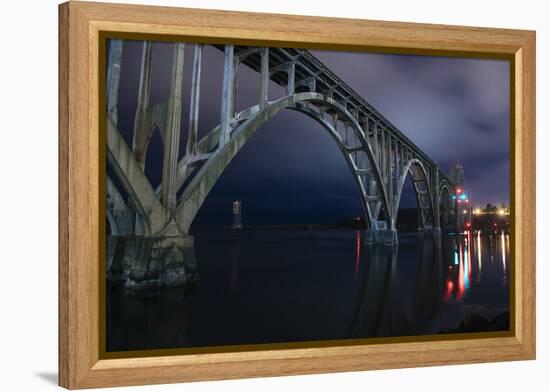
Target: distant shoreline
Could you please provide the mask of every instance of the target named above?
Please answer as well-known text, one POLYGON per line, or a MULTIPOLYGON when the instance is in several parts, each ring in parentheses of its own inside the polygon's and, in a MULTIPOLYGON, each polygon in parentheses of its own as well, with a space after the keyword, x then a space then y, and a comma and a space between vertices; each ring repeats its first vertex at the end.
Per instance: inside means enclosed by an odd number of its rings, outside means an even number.
MULTIPOLYGON (((280 230, 285 229, 308 230, 365 230, 365 227, 359 227, 338 225, 318 224, 283 224, 279 225, 245 225, 239 229, 232 229, 229 225, 223 226, 202 226, 193 228, 194 231, 225 230, 232 231, 244 231, 258 229, 275 229, 280 230)), ((404 229, 399 229, 399 233, 416 233, 416 229, 412 229, 408 230, 404 229)))
POLYGON ((257 229, 259 228, 263 229, 267 228, 272 229, 355 229, 352 227, 347 227, 335 225, 328 225, 306 224, 284 224, 276 225, 271 224, 267 225, 243 225, 243 227, 239 229, 232 229, 230 225, 210 226, 206 226, 194 227, 195 230, 208 230, 219 229, 236 230, 234 231, 243 230, 257 229))

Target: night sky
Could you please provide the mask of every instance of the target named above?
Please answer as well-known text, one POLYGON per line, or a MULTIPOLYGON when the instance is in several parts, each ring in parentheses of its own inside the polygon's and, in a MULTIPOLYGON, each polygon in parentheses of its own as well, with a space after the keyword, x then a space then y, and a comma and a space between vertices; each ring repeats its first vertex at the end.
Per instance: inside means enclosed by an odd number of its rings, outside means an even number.
MULTIPOLYGON (((389 120, 447 172, 458 162, 464 167, 467 189, 474 206, 509 201, 509 63, 505 61, 341 52, 313 51, 315 55, 389 120)), ((235 158, 210 193, 194 221, 194 225, 227 225, 231 223, 231 202, 236 199, 242 200, 243 224, 336 223, 344 217, 362 215, 358 192, 351 173, 340 150, 325 130, 313 120, 300 113, 288 110, 280 113, 261 127, 235 158)), ((199 138, 218 125, 220 116, 223 52, 206 45, 203 54, 199 127, 199 138)), ((120 129, 130 146, 137 99, 142 43, 134 41, 124 41, 118 108, 120 129)), ((153 47, 153 70, 150 103, 154 104, 168 98, 173 44, 155 43, 153 47)), ((239 70, 237 111, 256 104, 259 93, 259 75, 242 65, 239 70)), ((193 53, 193 45, 186 45, 181 145, 179 150, 184 152, 188 125, 190 87, 193 53)), ((150 145, 146 163, 146 173, 155 186, 161 181, 162 147, 159 134, 155 134, 150 145)), ((400 207, 415 207, 414 195, 408 182, 400 207)), ((284 90, 270 81, 270 99, 282 98, 284 90)))

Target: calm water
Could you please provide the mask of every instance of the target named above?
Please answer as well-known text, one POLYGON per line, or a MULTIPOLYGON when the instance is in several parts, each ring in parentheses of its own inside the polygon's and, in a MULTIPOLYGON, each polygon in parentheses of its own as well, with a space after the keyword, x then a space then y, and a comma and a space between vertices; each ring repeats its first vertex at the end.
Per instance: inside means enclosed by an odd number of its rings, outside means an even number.
POLYGON ((436 334, 443 330, 456 329, 468 314, 475 313, 488 319, 509 310, 509 236, 501 233, 452 236, 439 240, 419 239, 414 235, 401 235, 399 246, 364 246, 362 232, 349 230, 291 230, 260 229, 236 234, 223 230, 206 230, 195 233, 197 259, 201 280, 193 290, 180 289, 160 290, 147 297, 137 297, 120 288, 109 289, 107 304, 107 351, 323 340, 353 338, 436 334))

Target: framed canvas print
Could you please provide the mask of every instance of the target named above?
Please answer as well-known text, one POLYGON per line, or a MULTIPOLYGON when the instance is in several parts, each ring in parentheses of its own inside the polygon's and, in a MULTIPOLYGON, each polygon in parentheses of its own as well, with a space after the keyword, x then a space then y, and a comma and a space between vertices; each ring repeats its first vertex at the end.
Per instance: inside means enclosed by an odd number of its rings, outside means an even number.
POLYGON ((535 359, 535 32, 526 31, 80 2, 60 4, 60 135, 59 380, 65 388, 82 388, 528 359, 535 359))

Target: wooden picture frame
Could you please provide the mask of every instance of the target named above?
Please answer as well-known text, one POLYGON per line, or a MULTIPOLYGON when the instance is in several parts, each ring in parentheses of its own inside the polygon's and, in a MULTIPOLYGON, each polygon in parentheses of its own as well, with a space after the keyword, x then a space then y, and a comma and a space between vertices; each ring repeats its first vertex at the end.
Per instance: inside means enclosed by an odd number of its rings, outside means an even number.
POLYGON ((59 5, 59 384, 67 389, 285 375, 533 359, 535 354, 535 32, 530 31, 267 14, 82 2, 70 2, 59 5), (281 45, 390 53, 425 54, 507 59, 511 61, 511 176, 513 239, 511 249, 514 260, 511 277, 511 333, 466 339, 458 335, 423 340, 418 338, 392 338, 368 344, 337 344, 321 347, 308 346, 287 348, 205 352, 192 354, 105 359, 101 354, 101 323, 104 319, 99 306, 101 273, 100 260, 105 249, 101 228, 104 221, 101 177, 105 173, 100 121, 100 52, 100 41, 107 33, 111 36, 155 37, 160 40, 205 42, 220 40, 246 44, 281 45))

